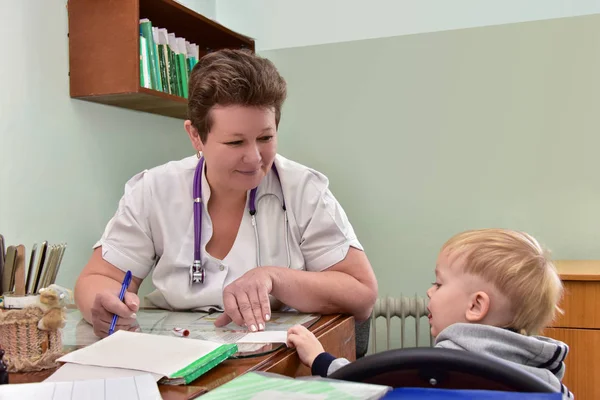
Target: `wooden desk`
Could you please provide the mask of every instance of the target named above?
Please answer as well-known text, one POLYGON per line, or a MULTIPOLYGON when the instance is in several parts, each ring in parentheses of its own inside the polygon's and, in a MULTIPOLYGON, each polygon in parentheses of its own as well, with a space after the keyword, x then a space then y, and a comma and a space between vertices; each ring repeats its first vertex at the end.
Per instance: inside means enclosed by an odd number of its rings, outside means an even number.
POLYGON ((578 400, 596 400, 600 398, 600 260, 560 260, 555 263, 564 285, 565 292, 561 307, 564 311, 564 315, 559 316, 552 326, 544 331, 545 335, 567 343, 571 349, 566 360, 566 373, 563 381, 573 393, 578 400))
MULTIPOLYGON (((160 392, 164 400, 175 400, 192 399, 229 381, 249 371, 261 371, 277 373, 289 376, 303 376, 310 375, 310 370, 302 365, 295 350, 284 347, 264 356, 244 359, 229 359, 188 385, 184 386, 175 386, 159 385, 160 392)), ((355 336, 354 317, 336 314, 332 315, 322 316, 310 329, 317 337, 323 345, 325 350, 339 357, 343 357, 355 361, 355 336)), ((55 369, 38 372, 9 374, 10 383, 24 383, 41 382, 53 373, 55 369)))

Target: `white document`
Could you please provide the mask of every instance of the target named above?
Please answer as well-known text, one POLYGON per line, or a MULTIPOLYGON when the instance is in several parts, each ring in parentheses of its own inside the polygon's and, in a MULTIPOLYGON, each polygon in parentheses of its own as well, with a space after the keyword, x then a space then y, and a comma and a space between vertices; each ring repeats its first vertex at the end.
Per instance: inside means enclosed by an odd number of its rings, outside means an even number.
POLYGON ((48 382, 24 384, 0 385, 0 399, 5 400, 68 400, 75 399, 98 400, 158 400, 162 399, 157 385, 152 376, 147 374, 131 377, 77 381, 71 382, 48 382))
POLYGON ((156 335, 119 330, 113 334, 89 346, 69 353, 57 360, 61 362, 116 368, 122 368, 143 371, 168 377, 193 363, 205 355, 217 349, 222 344, 207 341, 169 336, 156 335))
MULTIPOLYGON (((51 376, 44 380, 44 382, 57 382, 74 381, 96 379, 104 379, 124 377, 132 377, 147 374, 149 373, 143 371, 119 368, 113 368, 79 364, 71 363, 66 363, 53 374, 51 376)), ((156 382, 162 378, 162 376, 158 374, 151 374, 156 382)))
POLYGON ((256 332, 249 333, 238 339, 237 339, 236 343, 287 343, 287 331, 260 331, 256 332))

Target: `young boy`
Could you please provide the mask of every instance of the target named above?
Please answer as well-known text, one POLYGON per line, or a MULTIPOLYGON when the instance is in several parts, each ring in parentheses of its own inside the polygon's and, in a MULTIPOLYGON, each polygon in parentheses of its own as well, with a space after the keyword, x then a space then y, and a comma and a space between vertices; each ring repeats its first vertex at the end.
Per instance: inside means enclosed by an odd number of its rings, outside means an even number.
MULTIPOLYGON (((543 249, 535 239, 526 233, 500 229, 485 229, 464 232, 452 237, 442 248, 438 257, 435 272, 436 280, 427 292, 429 300, 428 309, 432 336, 436 338, 435 347, 465 350, 496 357, 517 365, 548 383, 563 394, 564 399, 574 397, 561 382, 565 371, 564 361, 569 349, 565 343, 538 335, 553 319, 564 289, 554 266, 543 249)), ((288 346, 296 348, 302 362, 311 368, 314 375, 327 376, 348 363, 347 359, 337 359, 325 352, 316 337, 303 326, 293 326, 288 332, 288 346)))

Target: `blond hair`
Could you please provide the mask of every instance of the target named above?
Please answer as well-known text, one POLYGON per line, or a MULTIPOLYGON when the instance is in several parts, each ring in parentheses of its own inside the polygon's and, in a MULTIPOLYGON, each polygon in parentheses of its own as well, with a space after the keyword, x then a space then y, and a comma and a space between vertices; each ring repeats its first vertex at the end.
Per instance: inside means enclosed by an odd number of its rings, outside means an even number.
POLYGON ((492 284, 510 301, 513 318, 509 327, 525 334, 532 335, 537 334, 551 323, 557 312, 563 312, 557 307, 563 292, 562 283, 547 251, 542 248, 535 238, 524 232, 502 229, 484 229, 467 231, 456 235, 447 241, 442 248, 451 259, 461 258, 463 271, 480 277, 492 284))

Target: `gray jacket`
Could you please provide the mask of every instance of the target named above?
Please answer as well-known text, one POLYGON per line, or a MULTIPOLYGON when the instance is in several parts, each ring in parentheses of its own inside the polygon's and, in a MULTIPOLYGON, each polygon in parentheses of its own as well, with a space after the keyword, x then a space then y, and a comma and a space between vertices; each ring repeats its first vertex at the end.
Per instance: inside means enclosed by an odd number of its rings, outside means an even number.
POLYGON ((463 350, 498 358, 517 366, 536 376, 563 394, 564 398, 572 399, 573 395, 562 383, 565 370, 564 360, 568 353, 569 349, 565 343, 549 338, 541 336, 526 336, 507 329, 478 324, 458 323, 445 328, 436 338, 435 347, 463 350))
MULTIPOLYGON (((524 369, 546 382, 563 394, 563 398, 574 399, 573 394, 561 383, 565 369, 564 361, 569 349, 565 343, 542 336, 527 336, 516 333, 507 329, 478 324, 457 323, 446 328, 436 337, 435 347, 470 351, 501 359, 524 369)), ((349 363, 349 361, 343 358, 333 359, 333 357, 328 358, 324 354, 319 361, 323 361, 320 366, 322 371, 327 371, 328 376, 349 363)))

